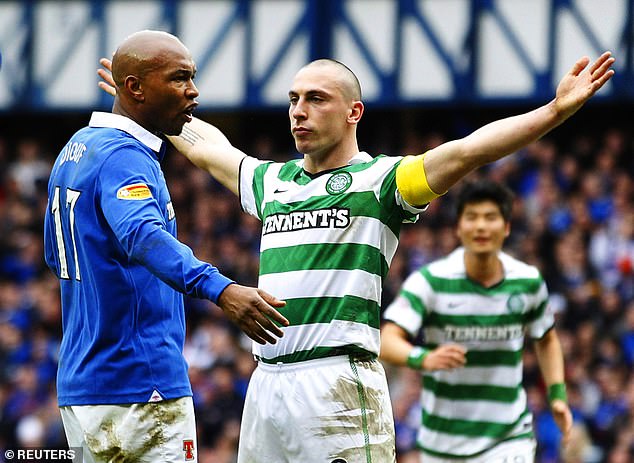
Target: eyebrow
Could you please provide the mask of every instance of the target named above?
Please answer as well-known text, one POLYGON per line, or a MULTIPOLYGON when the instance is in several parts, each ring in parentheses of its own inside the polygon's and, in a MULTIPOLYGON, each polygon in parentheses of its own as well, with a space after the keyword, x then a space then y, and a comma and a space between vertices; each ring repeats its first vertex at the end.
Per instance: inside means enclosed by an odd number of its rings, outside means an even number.
MULTIPOLYGON (((331 94, 324 90, 309 90, 303 93, 308 97, 313 96, 328 96, 331 94)), ((288 93, 289 97, 292 96, 298 96, 299 92, 292 90, 291 89, 288 93)))

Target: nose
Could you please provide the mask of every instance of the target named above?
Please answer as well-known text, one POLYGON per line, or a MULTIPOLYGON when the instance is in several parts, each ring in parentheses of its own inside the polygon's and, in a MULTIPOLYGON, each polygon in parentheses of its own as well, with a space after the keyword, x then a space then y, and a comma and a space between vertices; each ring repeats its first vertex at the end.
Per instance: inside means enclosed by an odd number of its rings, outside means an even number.
POLYGON ((198 97, 199 96, 199 92, 196 86, 193 81, 191 79, 185 93, 187 98, 194 99, 198 97))
POLYGON ((291 105, 290 112, 291 110, 291 116, 295 119, 305 119, 306 115, 305 106, 302 99, 300 97, 294 105, 291 105))

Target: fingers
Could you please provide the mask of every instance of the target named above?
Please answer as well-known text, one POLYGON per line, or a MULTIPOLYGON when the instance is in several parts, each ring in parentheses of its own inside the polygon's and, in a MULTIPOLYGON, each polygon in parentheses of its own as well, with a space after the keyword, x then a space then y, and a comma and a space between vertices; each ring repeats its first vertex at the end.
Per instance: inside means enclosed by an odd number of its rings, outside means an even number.
POLYGON ((590 61, 589 57, 585 56, 581 58, 574 64, 569 73, 574 76, 577 76, 586 68, 590 61))
POLYGON ((596 60, 590 68, 589 71, 594 77, 596 71, 603 67, 603 73, 611 66, 615 59, 611 56, 611 52, 606 51, 596 60))
POLYGON ((112 70, 112 61, 106 58, 101 58, 99 61, 100 64, 109 71, 111 72, 112 70))
POLYGON ((284 307, 286 304, 286 302, 275 297, 265 291, 261 289, 258 289, 258 292, 263 299, 269 304, 274 307, 284 307))
POLYGON ((615 74, 614 70, 610 68, 615 61, 615 58, 610 58, 602 64, 601 67, 592 74, 593 83, 593 91, 597 91, 599 89, 615 74))
POLYGON ((116 92, 114 88, 106 83, 102 82, 98 82, 98 86, 107 93, 114 97, 115 95, 116 97, 116 92))

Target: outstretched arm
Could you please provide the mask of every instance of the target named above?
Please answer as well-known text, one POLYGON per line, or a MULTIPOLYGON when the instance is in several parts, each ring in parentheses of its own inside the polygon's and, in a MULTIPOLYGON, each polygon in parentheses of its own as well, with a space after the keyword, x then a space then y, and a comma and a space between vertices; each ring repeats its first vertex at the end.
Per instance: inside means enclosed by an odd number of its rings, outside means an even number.
MULTIPOLYGON (((240 163, 246 154, 234 147, 219 129, 195 117, 190 123, 185 124, 180 135, 167 137, 171 143, 195 165, 205 170, 223 185, 235 194, 238 194, 238 179, 240 163)), ((113 96, 117 93, 111 73, 111 61, 103 57, 100 62, 104 69, 98 69, 98 75, 104 80, 98 83, 101 89, 113 96)))
POLYGON ((180 135, 167 137, 177 150, 187 157, 193 164, 205 170, 223 185, 237 195, 239 186, 238 179, 240 163, 247 155, 233 146, 220 130, 210 124, 195 118, 189 123, 185 124, 180 135))
POLYGON ((605 52, 589 67, 589 58, 585 57, 579 59, 558 85, 555 98, 547 104, 527 113, 499 120, 486 125, 464 138, 448 142, 433 149, 402 164, 401 172, 397 172, 397 184, 403 196, 410 204, 420 205, 447 191, 450 187, 472 170, 502 158, 537 140, 562 123, 576 112, 613 76, 614 72, 611 68, 615 61, 610 52, 605 52))
POLYGON ((472 170, 510 154, 538 139, 562 123, 571 116, 609 80, 615 72, 611 69, 614 59, 609 52, 605 52, 588 68, 589 58, 585 57, 579 59, 568 73, 563 77, 558 86, 555 98, 547 104, 528 113, 496 121, 481 128, 464 138, 441 145, 426 154, 424 164, 428 182, 434 192, 443 192, 472 170))

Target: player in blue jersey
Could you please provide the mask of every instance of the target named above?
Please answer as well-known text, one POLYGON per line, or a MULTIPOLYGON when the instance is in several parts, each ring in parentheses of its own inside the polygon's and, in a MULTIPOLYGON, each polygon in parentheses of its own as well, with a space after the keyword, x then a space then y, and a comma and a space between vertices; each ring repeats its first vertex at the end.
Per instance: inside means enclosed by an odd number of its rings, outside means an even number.
POLYGON ((198 91, 193 82, 196 69, 189 52, 177 38, 164 32, 145 31, 131 35, 121 44, 113 58, 113 73, 118 93, 111 113, 93 113, 89 126, 78 131, 63 148, 54 165, 48 187, 49 197, 45 219, 45 257, 48 265, 60 279, 63 332, 57 382, 59 404, 69 446, 83 447, 85 462, 127 461, 154 462, 196 461, 196 435, 191 388, 182 351, 185 337, 184 294, 213 301, 257 343, 275 343, 282 330, 273 322, 288 323, 274 308, 285 304, 259 289, 239 286, 221 274, 214 266, 196 259, 189 248, 177 240, 175 215, 160 164, 166 150, 163 135, 178 135, 196 107, 198 91))
MULTIPOLYGON (((608 51, 591 64, 587 57, 579 60, 560 82, 555 99, 534 111, 493 122, 462 139, 448 142, 420 155, 403 157, 371 156, 359 150, 356 130, 364 111, 358 79, 348 67, 334 60, 322 59, 309 63, 296 74, 289 92, 289 122, 297 150, 305 156, 284 164, 261 161, 236 149, 218 129, 197 119, 186 125, 181 135, 170 139, 177 149, 239 196, 244 210, 263 221, 260 275, 260 285, 282 291, 291 325, 285 328, 285 337, 271 349, 253 346, 259 364, 250 380, 242 420, 238 456, 239 463, 299 462, 306 463, 342 463, 395 462, 394 428, 385 373, 376 359, 379 348, 379 306, 382 282, 396 249, 401 221, 409 219, 471 170, 515 152, 565 121, 611 78, 613 59, 608 51)), ((107 72, 102 71, 102 88, 114 94, 107 72)))

